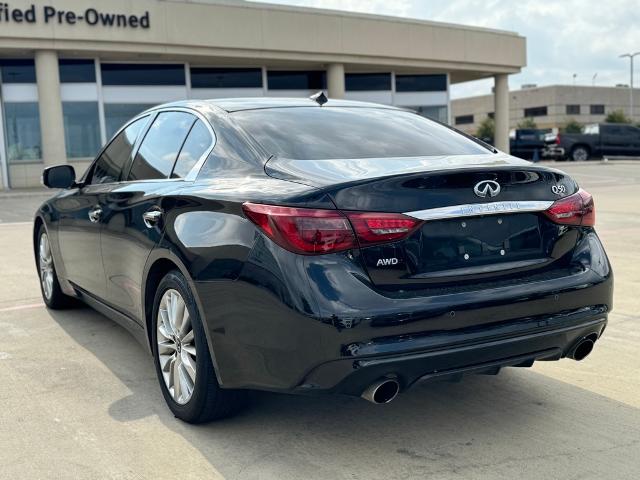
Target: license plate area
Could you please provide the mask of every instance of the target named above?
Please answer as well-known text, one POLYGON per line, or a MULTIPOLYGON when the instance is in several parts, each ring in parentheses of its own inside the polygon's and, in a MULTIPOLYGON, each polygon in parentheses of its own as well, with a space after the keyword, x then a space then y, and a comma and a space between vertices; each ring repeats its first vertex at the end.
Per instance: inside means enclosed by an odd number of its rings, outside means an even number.
POLYGON ((444 270, 463 269, 498 263, 509 263, 546 257, 544 235, 540 218, 534 214, 511 214, 509 215, 493 215, 426 222, 415 240, 407 245, 407 256, 409 271, 414 274, 430 273, 444 270))

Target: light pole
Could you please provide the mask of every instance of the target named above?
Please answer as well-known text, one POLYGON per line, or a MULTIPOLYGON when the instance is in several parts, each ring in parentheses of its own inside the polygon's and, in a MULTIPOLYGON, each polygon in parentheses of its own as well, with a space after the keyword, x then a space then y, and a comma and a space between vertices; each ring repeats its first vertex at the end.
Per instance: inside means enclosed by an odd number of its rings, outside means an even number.
POLYGON ((633 96, 634 64, 634 60, 633 62, 635 56, 640 55, 640 52, 636 52, 632 54, 630 53, 623 54, 618 57, 623 58, 630 58, 630 96, 629 100, 630 104, 629 116, 632 121, 633 119, 633 96))

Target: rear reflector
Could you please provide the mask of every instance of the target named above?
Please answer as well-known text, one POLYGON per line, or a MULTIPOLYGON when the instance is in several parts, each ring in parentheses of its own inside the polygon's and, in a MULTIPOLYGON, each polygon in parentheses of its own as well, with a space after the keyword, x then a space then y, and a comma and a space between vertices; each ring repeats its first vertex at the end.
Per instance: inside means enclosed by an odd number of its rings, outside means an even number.
POLYGON ((544 213, 544 214, 555 223, 560 224, 582 226, 595 226, 595 210, 592 195, 581 189, 574 194, 554 202, 544 213))
POLYGON ((400 240, 414 231, 422 222, 401 214, 387 213, 345 212, 337 210, 331 210, 288 207, 248 203, 242 205, 245 215, 271 239, 280 246, 295 253, 310 255, 336 252, 364 246, 368 246, 400 240))

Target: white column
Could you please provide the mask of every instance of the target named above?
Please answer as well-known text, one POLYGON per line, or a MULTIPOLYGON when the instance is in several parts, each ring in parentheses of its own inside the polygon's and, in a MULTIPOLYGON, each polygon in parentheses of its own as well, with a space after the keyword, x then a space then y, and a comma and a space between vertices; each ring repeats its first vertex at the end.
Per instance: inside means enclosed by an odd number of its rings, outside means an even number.
POLYGON ((509 97, 508 74, 497 74, 494 78, 495 82, 494 95, 494 104, 495 134, 494 146, 498 149, 509 154, 509 97))
POLYGON ((67 163, 63 119, 57 52, 49 50, 35 51, 35 64, 38 94, 42 149, 42 158, 45 166, 67 163))
POLYGON ((328 97, 331 98, 342 99, 345 95, 345 85, 344 64, 329 64, 327 70, 327 77, 328 97))
POLYGON ((3 125, 2 125, 4 117, 3 106, 2 100, 0 97, 0 177, 1 179, 0 188, 9 189, 9 181, 7 159, 5 153, 7 151, 5 142, 3 125))

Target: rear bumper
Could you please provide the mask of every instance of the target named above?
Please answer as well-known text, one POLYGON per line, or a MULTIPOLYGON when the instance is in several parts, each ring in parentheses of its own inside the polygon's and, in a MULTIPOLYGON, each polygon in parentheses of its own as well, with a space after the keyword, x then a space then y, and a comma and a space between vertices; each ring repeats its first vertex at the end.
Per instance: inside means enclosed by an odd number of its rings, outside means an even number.
POLYGON ((457 379, 465 373, 497 374, 502 367, 513 366, 529 367, 537 360, 558 360, 567 356, 578 342, 587 337, 594 339, 599 338, 606 326, 607 320, 606 306, 581 308, 576 311, 548 317, 527 319, 499 325, 474 332, 458 332, 430 342, 425 338, 418 338, 404 342, 405 353, 392 355, 381 355, 340 360, 322 364, 309 373, 297 390, 301 392, 319 391, 358 395, 373 382, 384 377, 396 379, 404 389, 419 381, 442 379, 457 379), (419 344, 432 343, 428 349, 419 344))
POLYGON ((503 366, 527 365, 538 359, 561 359, 583 337, 601 335, 612 307, 613 275, 601 244, 593 230, 583 236, 574 250, 574 270, 566 275, 513 284, 496 284, 482 288, 460 289, 428 295, 419 294, 391 297, 375 289, 350 253, 323 256, 304 261, 278 247, 265 243, 265 248, 255 253, 255 263, 248 262, 236 281, 195 282, 219 382, 225 388, 249 388, 297 393, 332 392, 359 395, 366 386, 383 376, 394 375, 405 388, 419 379, 458 375, 468 371, 492 372, 503 366))
POLYGON ((563 158, 566 156, 566 152, 564 148, 556 145, 549 145, 542 149, 542 158, 563 158))

